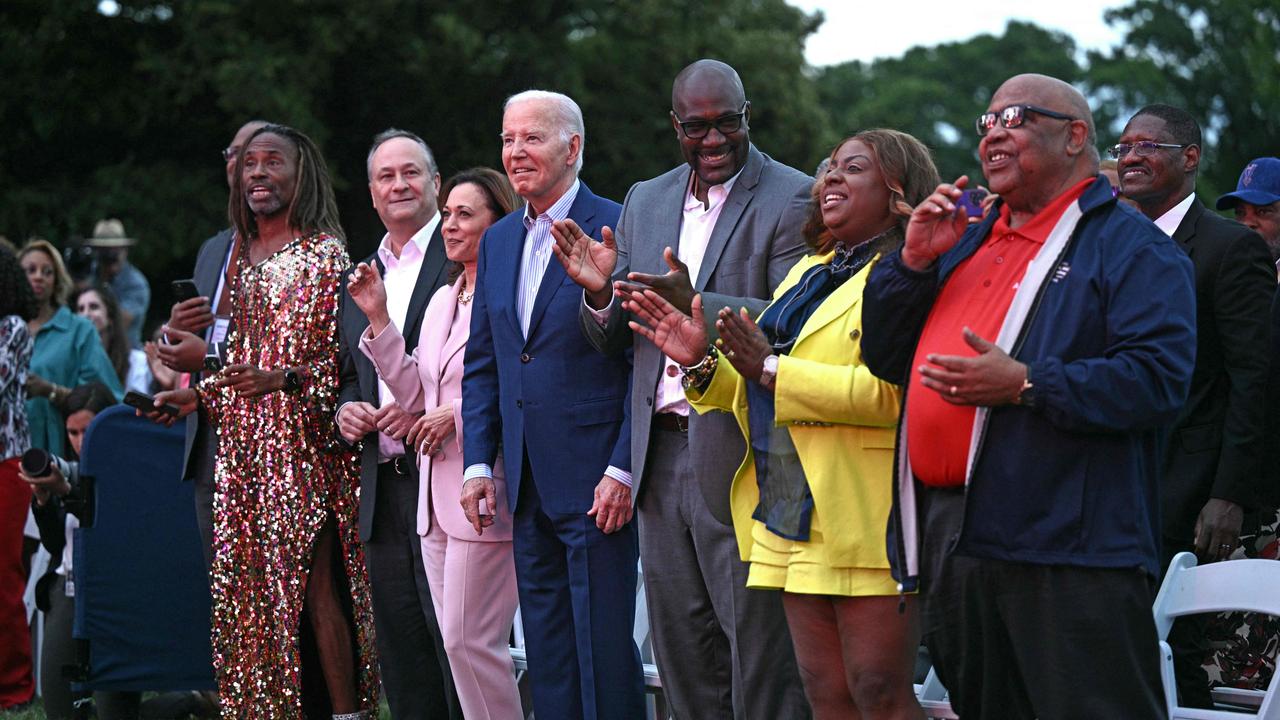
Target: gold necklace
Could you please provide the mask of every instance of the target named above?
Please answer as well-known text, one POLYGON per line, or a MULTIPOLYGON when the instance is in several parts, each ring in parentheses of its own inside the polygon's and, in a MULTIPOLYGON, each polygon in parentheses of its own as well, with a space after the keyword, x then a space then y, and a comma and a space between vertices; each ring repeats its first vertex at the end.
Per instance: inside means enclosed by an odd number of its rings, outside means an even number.
POLYGON ((461 305, 466 305, 470 303, 474 296, 474 291, 470 292, 467 292, 467 283, 465 275, 461 278, 461 287, 459 291, 457 302, 461 305))

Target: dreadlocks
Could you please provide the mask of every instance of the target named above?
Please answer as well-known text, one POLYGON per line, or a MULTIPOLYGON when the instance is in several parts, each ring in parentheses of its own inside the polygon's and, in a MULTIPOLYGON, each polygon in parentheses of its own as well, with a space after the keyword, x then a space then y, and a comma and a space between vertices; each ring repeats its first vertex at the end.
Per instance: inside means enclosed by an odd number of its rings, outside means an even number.
POLYGON ((243 169, 245 152, 255 137, 269 133, 285 139, 292 143, 298 154, 296 188, 287 210, 290 227, 301 232, 321 231, 345 240, 345 235, 341 227, 338 211, 326 164, 319 150, 312 140, 299 131, 284 125, 268 124, 256 130, 242 146, 237 158, 228 207, 229 220, 240 236, 246 238, 257 237, 256 219, 244 196, 243 169))

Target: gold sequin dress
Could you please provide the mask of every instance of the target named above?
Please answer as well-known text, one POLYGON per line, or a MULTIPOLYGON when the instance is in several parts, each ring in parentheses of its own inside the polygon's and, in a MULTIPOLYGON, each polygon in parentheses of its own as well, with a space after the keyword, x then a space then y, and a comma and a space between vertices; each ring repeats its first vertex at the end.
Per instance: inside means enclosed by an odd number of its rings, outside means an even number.
MULTIPOLYGON (((334 418, 338 389, 337 334, 339 285, 350 260, 343 242, 326 234, 298 238, 257 265, 249 265, 246 245, 236 260, 239 270, 233 291, 234 317, 225 357, 227 364, 245 363, 261 368, 307 367, 303 390, 296 396, 277 391, 255 399, 243 399, 205 379, 198 389, 207 418, 221 432, 215 478, 212 642, 223 718, 288 720, 303 717, 300 623, 313 548, 319 531, 330 518, 336 521, 337 539, 345 576, 336 574, 339 591, 349 590, 359 707, 376 712, 378 682, 368 578, 358 537, 358 468, 355 455, 338 444, 334 418)), ((320 678, 319 667, 308 665, 308 678, 320 678)))

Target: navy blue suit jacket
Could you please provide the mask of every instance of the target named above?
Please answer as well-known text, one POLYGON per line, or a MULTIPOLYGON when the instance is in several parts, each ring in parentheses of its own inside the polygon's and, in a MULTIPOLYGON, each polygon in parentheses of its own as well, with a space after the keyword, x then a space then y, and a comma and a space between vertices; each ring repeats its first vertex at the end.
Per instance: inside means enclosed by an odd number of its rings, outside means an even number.
MULTIPOLYGON (((526 233, 523 207, 490 226, 481 242, 470 334, 466 349, 462 405, 465 464, 493 464, 501 448, 505 464, 509 507, 514 514, 527 455, 542 505, 549 514, 585 513, 593 504, 594 490, 609 465, 630 470, 630 432, 629 423, 630 357, 602 355, 588 343, 578 325, 582 292, 553 256, 537 292, 527 340, 522 334, 517 308, 519 270, 526 233)), ((583 182, 567 216, 598 241, 603 226, 615 227, 621 210, 619 203, 595 196, 583 182)))

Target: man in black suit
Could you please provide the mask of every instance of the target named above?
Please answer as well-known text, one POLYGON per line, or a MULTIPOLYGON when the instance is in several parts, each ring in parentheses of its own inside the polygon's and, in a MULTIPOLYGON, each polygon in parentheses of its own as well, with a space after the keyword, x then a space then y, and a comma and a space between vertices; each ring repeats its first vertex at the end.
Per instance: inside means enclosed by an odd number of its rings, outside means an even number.
MULTIPOLYGON (((219 342, 226 335, 230 316, 230 287, 226 273, 234 271, 234 263, 229 263, 235 244, 234 230, 227 228, 206 240, 199 249, 192 276, 199 296, 173 304, 168 322, 164 329, 167 342, 159 344, 157 351, 163 363, 175 371, 192 373, 191 385, 198 383, 210 342, 219 342)), ((191 413, 186 418, 183 479, 194 481, 196 513, 207 567, 212 563, 212 513, 215 459, 218 443, 218 432, 206 421, 201 413, 191 413)), ((268 124, 261 120, 251 120, 240 127, 230 144, 221 152, 226 164, 227 183, 231 186, 237 157, 242 146, 256 130, 268 124)))
MULTIPOLYGON (((360 539, 364 544, 371 585, 374 617, 383 684, 393 717, 411 719, 461 717, 424 570, 419 536, 415 533, 418 475, 412 452, 407 454, 403 439, 417 418, 398 407, 357 344, 369 323, 347 291, 343 292, 340 311, 340 385, 337 423, 343 440, 361 449, 360 539)), ((373 204, 387 231, 377 251, 363 262, 377 264, 386 285, 390 317, 405 339, 407 353, 414 351, 427 301, 448 277, 437 198, 441 182, 433 155, 420 137, 402 130, 389 129, 375 137, 366 162, 373 204)))
MULTIPOLYGON (((1187 252, 1194 266, 1197 301, 1197 335, 1196 362, 1187 402, 1170 432, 1161 484, 1163 568, 1177 552, 1194 550, 1202 563, 1227 559, 1236 547, 1245 510, 1255 505, 1264 448, 1265 403, 1269 368, 1270 307, 1276 284, 1274 267, 1264 241, 1256 232, 1206 210, 1195 196, 1195 179, 1200 159, 1201 129, 1186 111, 1165 105, 1143 107, 1128 123, 1113 154, 1118 160, 1121 191, 1187 252)), ((1211 707, 1207 678, 1199 665, 1205 618, 1191 616, 1176 623, 1168 639, 1174 649, 1176 681, 1185 706, 1211 707)))

